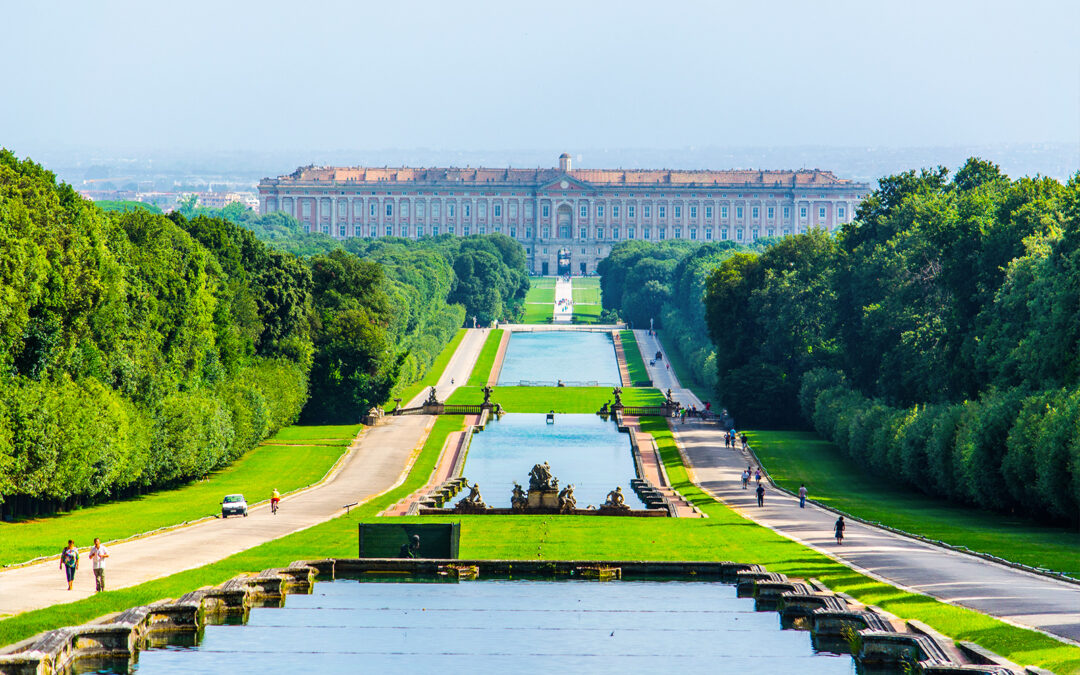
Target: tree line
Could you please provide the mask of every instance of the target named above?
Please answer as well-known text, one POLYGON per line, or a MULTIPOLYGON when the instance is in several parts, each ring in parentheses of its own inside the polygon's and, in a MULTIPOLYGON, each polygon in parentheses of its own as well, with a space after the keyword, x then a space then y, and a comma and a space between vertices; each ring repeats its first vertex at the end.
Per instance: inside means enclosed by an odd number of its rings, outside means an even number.
POLYGON ((717 348, 717 393, 742 426, 798 427, 810 423, 862 465, 937 496, 1001 511, 1030 513, 1073 524, 1080 519, 1080 322, 1080 174, 1064 184, 1042 177, 1011 180, 990 162, 972 158, 951 177, 943 167, 885 177, 834 237, 821 230, 786 238, 760 251, 736 252, 708 276, 704 300, 707 325, 717 348))
POLYGON ((149 209, 100 210, 40 166, 0 149, 0 509, 5 517, 45 513, 173 485, 204 476, 232 461, 279 428, 300 419, 315 422, 356 422, 367 408, 387 402, 397 390, 417 380, 469 315, 481 322, 510 318, 520 309, 528 284, 523 251, 509 238, 488 237, 412 242, 405 239, 350 242, 349 250, 321 235, 301 235, 295 220, 277 214, 229 219, 228 214, 198 210, 166 216, 149 209))

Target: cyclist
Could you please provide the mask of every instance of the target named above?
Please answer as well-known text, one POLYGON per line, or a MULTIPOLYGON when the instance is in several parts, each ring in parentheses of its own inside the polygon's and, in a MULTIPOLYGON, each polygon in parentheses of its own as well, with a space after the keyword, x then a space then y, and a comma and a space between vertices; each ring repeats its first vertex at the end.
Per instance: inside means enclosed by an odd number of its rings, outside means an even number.
POLYGON ((280 501, 280 496, 279 491, 275 488, 272 492, 271 499, 270 499, 272 514, 276 514, 278 510, 278 505, 280 501))

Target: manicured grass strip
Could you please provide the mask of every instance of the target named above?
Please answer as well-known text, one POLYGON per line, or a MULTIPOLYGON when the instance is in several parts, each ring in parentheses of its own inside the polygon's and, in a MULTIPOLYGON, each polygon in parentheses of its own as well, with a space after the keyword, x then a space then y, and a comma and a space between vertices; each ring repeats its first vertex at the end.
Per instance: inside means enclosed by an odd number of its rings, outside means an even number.
POLYGON ((620 335, 629 376, 631 382, 637 382, 648 381, 650 378, 648 373, 633 331, 629 330, 621 330, 620 335))
POLYGON ((593 323, 598 323, 602 308, 599 304, 592 305, 574 304, 573 309, 573 321, 577 323, 582 323, 586 324, 593 323))
POLYGON ((489 378, 503 333, 502 329, 491 330, 480 353, 468 380, 466 385, 481 387, 485 386, 489 378))
POLYGON ((526 296, 525 303, 540 303, 549 305, 553 305, 555 298, 555 291, 554 286, 541 288, 537 287, 531 287, 526 296))
POLYGON ((357 522, 371 521, 377 513, 423 486, 433 470, 447 435, 462 428, 464 423, 463 416, 441 416, 436 422, 408 477, 401 486, 354 509, 350 513, 282 538, 261 545, 214 563, 125 589, 104 592, 83 600, 28 612, 0 621, 0 645, 12 644, 45 630, 83 623, 102 615, 167 598, 176 598, 199 587, 221 583, 241 573, 283 566, 296 559, 355 556, 357 552, 357 522))
POLYGON ((422 391, 432 386, 436 385, 450 360, 466 334, 465 328, 460 328, 433 361, 425 375, 417 382, 405 387, 396 395, 402 399, 404 405, 422 391))
POLYGON ((530 277, 530 289, 535 288, 554 288, 557 281, 556 277, 552 276, 548 276, 544 277, 530 277))
POLYGON ((865 472, 835 445, 810 432, 755 431, 747 433, 755 452, 778 484, 796 492, 801 483, 806 483, 812 499, 853 515, 905 531, 1036 567, 1043 567, 1080 577, 1080 533, 1065 528, 1046 526, 1025 518, 962 507, 898 485, 894 482, 865 472))
POLYGON ((311 441, 317 440, 322 441, 328 440, 345 441, 346 445, 352 441, 363 427, 359 424, 351 425, 325 425, 305 426, 297 425, 284 428, 267 441, 272 442, 311 441))
POLYGON ((344 452, 351 439, 336 446, 314 445, 285 446, 265 445, 258 446, 228 467, 201 481, 193 482, 176 489, 159 491, 136 498, 90 507, 55 517, 0 524, 0 564, 20 563, 42 556, 57 554, 67 538, 74 538, 78 546, 88 546, 95 536, 107 542, 220 513, 220 501, 226 494, 243 493, 250 504, 267 499, 274 488, 285 494, 320 480, 344 452))
POLYGON ((680 383, 683 387, 689 389, 704 403, 712 400, 716 396, 695 375, 693 371, 682 357, 681 353, 674 349, 674 344, 669 340, 665 340, 664 330, 657 330, 656 334, 663 348, 663 354, 673 368, 680 383))
POLYGON ((588 277, 584 278, 572 278, 572 298, 574 303, 597 304, 601 304, 600 279, 595 277, 588 277))
POLYGON ((547 304, 525 304, 524 323, 529 324, 539 324, 552 323, 553 319, 554 307, 552 302, 547 304))
MULTIPOLYGON (((537 413, 553 410, 566 414, 574 413, 595 414, 605 402, 611 402, 613 398, 612 389, 602 387, 495 387, 491 400, 501 405, 505 411, 537 413)), ((626 405, 658 405, 663 403, 665 397, 658 389, 652 388, 623 389, 622 402, 626 405)), ((458 404, 481 403, 484 395, 479 387, 460 387, 446 402, 458 404)))

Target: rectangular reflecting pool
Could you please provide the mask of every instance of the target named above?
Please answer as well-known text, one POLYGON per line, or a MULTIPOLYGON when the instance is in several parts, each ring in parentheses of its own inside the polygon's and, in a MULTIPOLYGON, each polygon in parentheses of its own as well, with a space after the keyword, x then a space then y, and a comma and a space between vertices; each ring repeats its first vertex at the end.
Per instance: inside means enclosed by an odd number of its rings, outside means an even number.
POLYGON ((208 626, 198 646, 142 651, 133 670, 141 675, 311 673, 322 675, 363 672, 506 673, 538 670, 560 673, 634 673, 703 672, 820 675, 850 675, 856 671, 851 657, 814 651, 809 631, 783 630, 776 612, 754 612, 754 600, 737 598, 734 586, 717 582, 655 581, 621 581, 617 582, 484 580, 460 583, 387 583, 338 580, 316 584, 311 595, 289 595, 283 608, 253 608, 245 625, 208 626))
POLYGON ((620 382, 619 372, 611 334, 603 332, 564 331, 545 331, 541 332, 512 332, 497 383, 502 386, 532 385, 537 386, 556 386, 560 381, 569 386, 618 386, 620 382))
POLYGON ((645 509, 644 505, 630 487, 630 480, 636 476, 628 434, 619 432, 612 421, 606 422, 596 415, 574 414, 556 414, 554 424, 548 424, 544 414, 510 413, 489 422, 484 430, 474 433, 463 468, 463 475, 472 483, 478 483, 485 502, 494 508, 509 508, 514 480, 527 489, 529 472, 535 464, 549 462, 553 476, 559 479, 560 488, 573 483, 578 508, 601 505, 610 491, 621 485, 626 504, 633 509, 645 509))

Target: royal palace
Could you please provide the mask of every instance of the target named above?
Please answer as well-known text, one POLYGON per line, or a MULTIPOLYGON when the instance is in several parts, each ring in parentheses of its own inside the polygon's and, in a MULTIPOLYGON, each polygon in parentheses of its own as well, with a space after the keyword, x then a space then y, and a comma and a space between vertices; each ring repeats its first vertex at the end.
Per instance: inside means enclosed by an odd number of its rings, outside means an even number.
POLYGON ((658 241, 672 239, 749 243, 759 238, 799 233, 815 227, 833 230, 851 219, 856 205, 869 192, 869 185, 837 178, 831 172, 816 170, 780 171, 748 170, 711 171, 572 169, 570 155, 563 154, 556 169, 303 167, 288 175, 263 179, 258 186, 262 214, 281 211, 296 217, 308 231, 321 232, 337 238, 389 236, 415 238, 427 236, 503 233, 519 241, 526 250, 530 271, 539 274, 590 274, 616 243, 626 240, 658 241))

